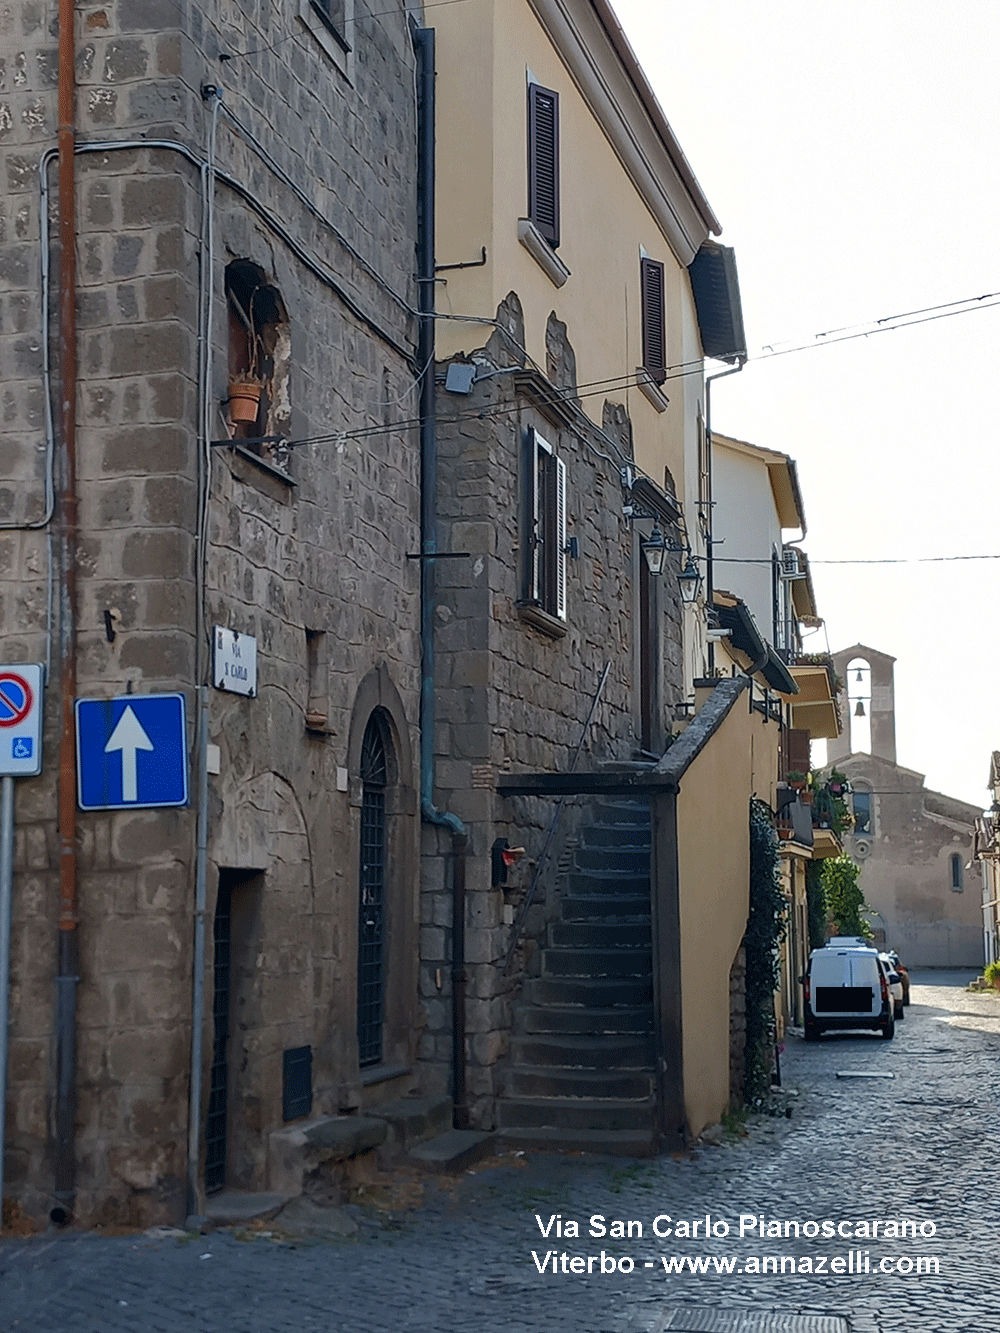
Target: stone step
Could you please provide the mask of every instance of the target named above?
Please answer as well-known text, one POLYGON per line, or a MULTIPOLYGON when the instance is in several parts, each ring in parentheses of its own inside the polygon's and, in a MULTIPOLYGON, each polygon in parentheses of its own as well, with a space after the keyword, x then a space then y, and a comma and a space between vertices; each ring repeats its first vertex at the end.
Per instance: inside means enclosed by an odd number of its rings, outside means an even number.
POLYGON ((596 892, 577 895, 569 894, 561 899, 561 911, 563 920, 577 922, 608 919, 625 921, 650 920, 650 901, 647 883, 644 893, 630 893, 596 892))
POLYGON ((451 1129, 410 1149, 407 1159, 423 1169, 444 1172, 458 1172, 481 1160, 495 1151, 495 1135, 491 1132, 483 1131, 451 1129))
POLYGON ((650 864, 650 856, 647 848, 608 847, 592 847, 583 845, 577 848, 574 859, 577 869, 583 870, 590 869, 599 871, 603 874, 624 875, 645 875, 648 879, 650 864))
POLYGON ((501 1129, 550 1127, 562 1130, 585 1130, 650 1131, 654 1123, 654 1107, 651 1099, 641 1100, 603 1098, 593 1099, 555 1097, 506 1097, 497 1103, 501 1129))
POLYGON ((617 850, 649 850, 651 843, 651 835, 650 824, 641 825, 618 824, 602 826, 589 826, 583 831, 582 845, 589 848, 605 848, 617 850))
POLYGON ((621 823, 631 823, 648 826, 650 822, 650 810, 648 800, 636 799, 625 797, 610 797, 595 802, 590 806, 591 826, 601 827, 621 823))
POLYGON ((643 920, 628 922, 610 922, 602 920, 570 921, 553 922, 549 926, 549 946, 567 948, 597 948, 612 949, 651 948, 651 924, 648 917, 643 920))
POLYGON ((497 1132, 497 1137, 505 1148, 539 1152, 583 1152, 620 1157, 651 1158, 657 1153, 657 1136, 652 1128, 629 1130, 584 1130, 539 1126, 503 1128, 497 1132))
POLYGON ((450 1098, 403 1098, 368 1110, 367 1114, 374 1118, 386 1121, 389 1129, 388 1138, 382 1149, 384 1154, 409 1150, 420 1142, 432 1139, 448 1130, 452 1119, 452 1104, 450 1098))
POLYGON ((546 1067, 516 1067, 506 1070, 504 1077, 505 1094, 511 1097, 573 1099, 645 1101, 653 1096, 653 1071, 631 1070, 546 1067))
POLYGON ((600 871, 595 869, 570 871, 566 880, 568 894, 581 896, 593 893, 602 895, 617 894, 628 896, 644 896, 648 904, 650 891, 650 879, 648 867, 643 874, 619 872, 611 870, 600 871))
POLYGON ((651 1003, 632 1006, 620 1006, 613 1008, 586 1008, 581 1005, 561 1006, 546 1005, 525 1007, 519 1014, 518 1027, 528 1040, 530 1034, 574 1034, 590 1037, 601 1037, 615 1035, 643 1035, 652 1033, 653 1023, 651 1003))
POLYGON ((619 1005, 631 1007, 651 1004, 653 999, 652 976, 616 978, 535 977, 528 980, 525 987, 527 1003, 537 1005, 578 1005, 590 1008, 609 1008, 619 1005))
POLYGON ((590 978, 645 977, 651 974, 652 964, 650 946, 636 948, 614 948, 592 949, 565 947, 552 947, 544 949, 542 957, 542 972, 544 976, 590 978))
MULTIPOLYGON (((622 1070, 639 1069, 650 1070, 654 1068, 655 1050, 652 1032, 642 1028, 634 1032, 604 1032, 599 1030, 574 1033, 561 1032, 553 1033, 544 1027, 513 1037, 511 1044, 511 1057, 515 1066, 530 1066, 622 1070)), ((544 1024, 544 1017, 533 1021, 544 1024)), ((646 1014, 646 1021, 651 1023, 651 1016, 646 1014)))
POLYGON ((253 1221, 273 1217, 289 1200, 290 1196, 285 1193, 254 1193, 236 1190, 226 1190, 207 1197, 205 1207, 205 1216, 217 1227, 247 1224, 253 1221))

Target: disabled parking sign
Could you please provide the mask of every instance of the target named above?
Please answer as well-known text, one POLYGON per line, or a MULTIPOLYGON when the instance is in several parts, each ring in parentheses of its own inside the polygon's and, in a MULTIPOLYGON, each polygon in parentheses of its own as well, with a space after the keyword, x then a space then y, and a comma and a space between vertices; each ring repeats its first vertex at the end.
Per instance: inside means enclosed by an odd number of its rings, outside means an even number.
POLYGON ((0 776, 34 776, 41 772, 41 754, 44 672, 42 664, 17 664, 0 666, 0 776))

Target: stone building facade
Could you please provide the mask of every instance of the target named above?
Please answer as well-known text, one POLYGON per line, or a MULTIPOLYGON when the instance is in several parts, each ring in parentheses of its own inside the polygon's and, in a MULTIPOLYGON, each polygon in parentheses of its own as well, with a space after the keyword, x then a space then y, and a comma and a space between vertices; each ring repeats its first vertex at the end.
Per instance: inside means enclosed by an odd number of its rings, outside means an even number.
POLYGON ((844 841, 845 849, 861 866, 860 883, 877 943, 897 950, 905 966, 981 968, 984 960, 981 876, 975 862, 975 828, 982 811, 968 803, 925 788, 923 776, 896 761, 894 673, 895 658, 860 643, 832 655, 837 674, 848 683, 842 702, 842 734, 828 743, 828 762, 848 776, 853 790, 855 825, 844 841), (871 753, 854 751, 852 742, 858 731, 858 704, 871 718, 871 753))
MULTIPOLYGON (((684 698, 681 598, 676 578, 649 579, 640 536, 622 510, 631 497, 621 473, 633 463, 630 422, 622 405, 605 400, 600 427, 583 411, 571 381, 557 384, 526 362, 519 299, 511 292, 497 313, 500 331, 462 362, 479 376, 468 393, 451 393, 443 383, 438 398, 440 549, 462 555, 439 565, 436 615, 437 699, 437 789, 439 804, 466 822, 473 854, 467 868, 468 915, 465 941, 468 1047, 468 1111, 472 1124, 492 1129, 522 964, 506 969, 514 916, 519 912, 553 815, 552 802, 498 795, 497 777, 522 770, 569 772, 579 746, 581 768, 642 759, 645 752, 636 662, 644 597, 658 634, 650 652, 658 704, 654 733, 644 741, 662 753, 675 707, 684 698), (553 537, 560 544, 560 588, 532 587, 544 518, 537 516, 531 481, 557 463, 563 519, 553 537), (495 881, 490 853, 495 838, 528 851, 500 886, 495 881)), ((423 985, 429 1019, 421 1047, 431 1085, 447 1091, 450 1074, 450 885, 424 871, 423 985)), ((529 956, 547 918, 546 897, 586 808, 577 804, 564 812, 544 866, 527 937, 529 956)), ((679 510, 672 495, 650 493, 666 536, 677 542, 679 510)), ((573 363, 564 328, 550 333, 564 367, 573 363)))
POLYGON ((292 1114, 349 1112, 410 1090, 417 1038, 419 579, 419 468, 415 416, 416 196, 414 45, 403 9, 354 20, 354 6, 151 3, 78 8, 73 46, 76 83, 77 542, 76 695, 102 700, 178 691, 186 702, 189 805, 77 812, 76 932, 79 942, 76 1029, 74 1180, 55 1182, 59 673, 53 643, 60 631, 45 469, 54 456, 58 481, 66 444, 58 427, 58 333, 52 314, 61 276, 55 244, 58 6, 14 3, 0 15, 0 340, 3 368, 0 659, 49 663, 43 774, 18 781, 5 1193, 28 1215, 135 1224, 177 1220, 204 1203, 205 1185, 266 1189, 268 1136, 292 1114), (215 626, 256 640, 256 689, 248 695, 211 688, 215 626), (368 930, 368 1012, 359 1049, 358 936, 368 930), (205 1019, 192 1059, 192 994, 203 975, 205 1019), (199 885, 204 888, 205 967, 195 951, 199 885), (256 380, 258 400, 239 415, 240 375, 256 380), (202 1084, 189 1124, 193 1068, 202 1084), (57 427, 46 427, 48 390, 57 427))

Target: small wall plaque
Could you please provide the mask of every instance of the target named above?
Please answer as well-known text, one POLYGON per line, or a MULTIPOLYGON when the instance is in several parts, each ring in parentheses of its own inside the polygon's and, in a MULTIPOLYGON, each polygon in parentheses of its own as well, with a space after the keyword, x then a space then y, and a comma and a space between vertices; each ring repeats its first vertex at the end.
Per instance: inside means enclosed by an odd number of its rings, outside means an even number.
POLYGON ((216 688, 252 697, 257 694, 257 640, 252 636, 217 626, 213 630, 213 680, 216 688))

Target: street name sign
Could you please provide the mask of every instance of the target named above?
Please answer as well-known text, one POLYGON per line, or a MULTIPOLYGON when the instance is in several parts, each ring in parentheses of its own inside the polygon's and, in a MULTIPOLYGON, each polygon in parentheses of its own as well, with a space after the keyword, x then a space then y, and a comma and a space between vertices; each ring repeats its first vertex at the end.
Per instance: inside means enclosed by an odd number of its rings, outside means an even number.
POLYGON ((255 637, 215 625, 213 632, 213 681, 216 688, 254 698, 257 692, 257 641, 255 637))
POLYGON ((78 805, 84 810, 138 808, 187 805, 188 801, 187 751, 184 695, 176 694, 126 695, 111 699, 79 699, 76 704, 78 805))
POLYGON ((0 666, 0 776, 33 776, 41 773, 42 724, 44 667, 40 664, 15 665, 0 666))

